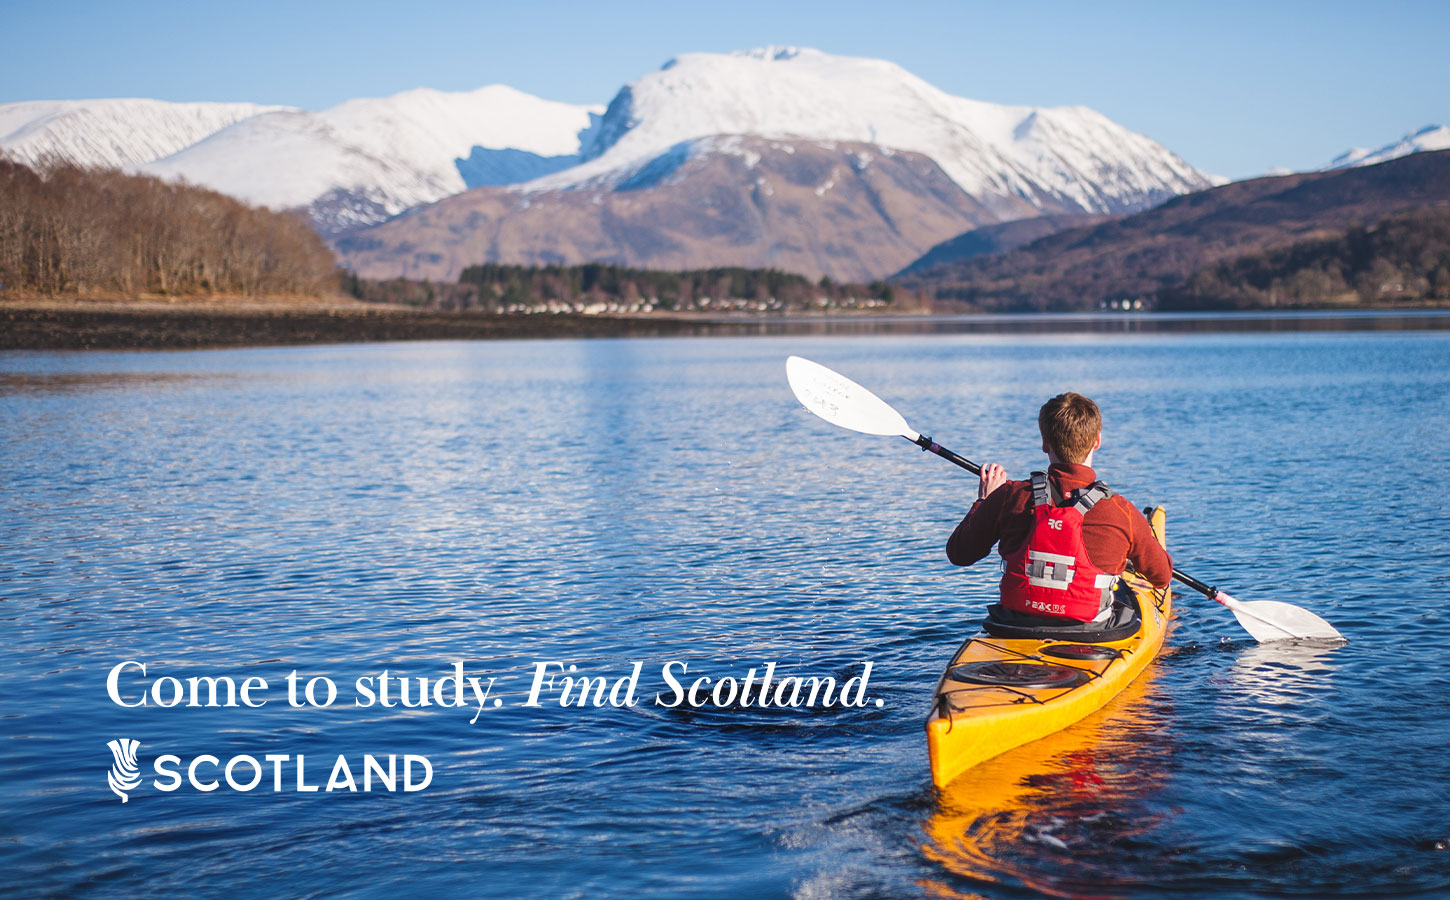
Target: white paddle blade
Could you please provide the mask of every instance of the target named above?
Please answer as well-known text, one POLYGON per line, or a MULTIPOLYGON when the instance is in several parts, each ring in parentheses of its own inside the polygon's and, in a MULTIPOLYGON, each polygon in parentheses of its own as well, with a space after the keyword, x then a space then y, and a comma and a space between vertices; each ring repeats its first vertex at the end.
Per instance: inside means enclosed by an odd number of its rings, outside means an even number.
POLYGON ((871 392, 827 367, 797 356, 790 356, 786 362, 787 376, 792 391, 806 409, 823 419, 841 427, 858 432, 877 435, 899 435, 915 441, 919 436, 897 411, 871 392))
POLYGON ((1240 623, 1255 640, 1262 642, 1295 639, 1321 639, 1344 640, 1343 636, 1324 619, 1300 607, 1276 601, 1239 601, 1220 590, 1214 598, 1233 612, 1240 623))

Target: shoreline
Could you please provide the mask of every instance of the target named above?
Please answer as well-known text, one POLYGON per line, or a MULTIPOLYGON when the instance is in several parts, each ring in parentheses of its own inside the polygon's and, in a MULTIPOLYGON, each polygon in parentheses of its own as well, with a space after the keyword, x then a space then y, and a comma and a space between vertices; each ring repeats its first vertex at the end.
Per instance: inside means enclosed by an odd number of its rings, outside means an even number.
POLYGON ((0 301, 0 350, 124 350, 197 349, 393 341, 650 336, 667 336, 698 332, 700 325, 680 320, 612 317, 576 314, 543 314, 517 315, 443 311, 333 299, 222 300, 204 299, 170 302, 164 300, 34 300, 0 301))
POLYGON ((1036 334, 1081 332, 1180 333, 1203 331, 1359 330, 1450 329, 1450 309, 1436 306, 1224 311, 1023 313, 1009 314, 942 314, 873 311, 763 315, 705 311, 622 314, 545 313, 496 313, 434 310, 337 298, 210 298, 109 300, 53 298, 0 299, 0 350, 167 350, 431 340, 471 340, 769 335, 784 336, 953 333, 1036 334))

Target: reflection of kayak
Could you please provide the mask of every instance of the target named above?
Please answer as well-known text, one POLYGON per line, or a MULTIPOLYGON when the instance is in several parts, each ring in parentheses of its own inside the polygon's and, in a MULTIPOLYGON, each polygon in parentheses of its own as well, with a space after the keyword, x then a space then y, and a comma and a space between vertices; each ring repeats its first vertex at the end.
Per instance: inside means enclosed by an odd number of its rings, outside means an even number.
POLYGON ((984 884, 1020 885, 1036 895, 1059 897, 1104 896, 1101 882, 1089 888, 1099 875, 1122 872, 1122 847, 1128 842, 1142 840, 1161 817, 1141 800, 1161 784, 1169 745, 1155 733, 1162 729, 1146 699, 1153 679, 1151 670, 1134 681, 1103 708, 1062 731, 995 757, 962 774, 941 790, 924 826, 923 855, 937 867, 936 877, 921 881, 926 896, 940 900, 981 900, 984 884))
MULTIPOLYGON (((1084 644, 1080 641, 976 636, 963 643, 951 660, 937 686, 926 728, 933 781, 943 787, 960 773, 1003 752, 1062 730, 1103 706, 1138 677, 1161 649, 1171 615, 1170 590, 1155 590, 1139 576, 1123 576, 1142 613, 1138 631, 1120 640, 1084 644)), ((1164 514, 1161 507, 1153 512, 1149 520, 1161 543, 1164 539, 1164 514)))

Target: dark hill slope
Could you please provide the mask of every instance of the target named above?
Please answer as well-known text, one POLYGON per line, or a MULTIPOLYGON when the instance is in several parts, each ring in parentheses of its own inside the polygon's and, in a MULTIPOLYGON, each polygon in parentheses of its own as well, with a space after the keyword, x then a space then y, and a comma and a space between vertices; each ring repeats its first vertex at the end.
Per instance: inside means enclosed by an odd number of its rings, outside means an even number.
POLYGON ((960 301, 981 309, 1090 309, 1110 298, 1155 296, 1219 262, 1311 239, 1337 237, 1352 227, 1367 225, 1393 214, 1450 203, 1450 151, 1417 154, 1370 167, 1242 181, 1177 198, 1157 208, 1095 226, 1059 232, 1007 253, 930 267, 899 278, 900 285, 927 291, 940 301, 960 301))
POLYGON ((1247 308, 1343 305, 1378 305, 1450 300, 1450 203, 1389 216, 1367 227, 1352 227, 1338 237, 1308 240, 1223 261, 1199 271, 1186 282, 1160 293, 1161 309, 1247 308))
POLYGON ((897 275, 904 276, 920 272, 943 264, 963 261, 976 257, 1002 253, 1031 243, 1042 238, 1068 229, 1093 226, 1116 217, 1101 215, 1079 214, 1051 214, 978 227, 938 244, 897 275))

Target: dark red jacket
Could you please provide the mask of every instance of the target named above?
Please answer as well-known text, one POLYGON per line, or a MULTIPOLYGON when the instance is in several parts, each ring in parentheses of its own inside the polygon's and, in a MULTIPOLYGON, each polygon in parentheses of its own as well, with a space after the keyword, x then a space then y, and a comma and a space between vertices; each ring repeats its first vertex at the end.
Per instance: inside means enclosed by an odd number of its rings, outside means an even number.
MULTIPOLYGON (((1107 573, 1120 574, 1128 561, 1156 587, 1166 587, 1171 581, 1172 559, 1158 542, 1142 512, 1121 496, 1114 494, 1093 507, 1083 519, 1083 540, 1093 564, 1107 573)), ((984 500, 978 500, 949 538, 946 549, 949 559, 956 565, 968 565, 988 556, 994 543, 998 543, 1000 555, 1005 558, 1025 542, 1033 522, 1031 481, 1008 481, 984 500)), ((1064 496, 1091 484, 1098 479, 1093 469, 1085 465, 1052 464, 1047 472, 1064 496)))

